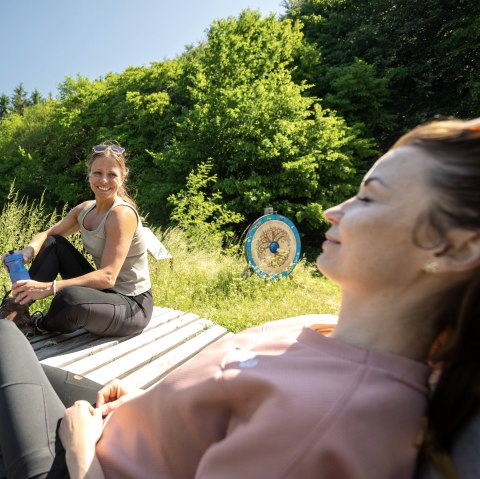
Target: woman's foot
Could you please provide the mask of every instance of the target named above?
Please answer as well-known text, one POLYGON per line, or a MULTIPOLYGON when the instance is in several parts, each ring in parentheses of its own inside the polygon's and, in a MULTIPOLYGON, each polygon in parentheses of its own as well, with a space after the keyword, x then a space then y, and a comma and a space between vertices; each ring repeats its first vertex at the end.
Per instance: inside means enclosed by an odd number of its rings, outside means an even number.
POLYGON ((40 311, 36 311, 31 317, 32 322, 34 329, 36 335, 40 335, 45 334, 49 332, 48 330, 44 329, 43 324, 44 317, 44 313, 40 311))
POLYGON ((13 321, 25 336, 29 337, 35 335, 35 329, 29 311, 28 306, 19 304, 14 301, 13 297, 9 296, 9 292, 7 292, 4 297, 0 305, 0 319, 3 319, 13 321))

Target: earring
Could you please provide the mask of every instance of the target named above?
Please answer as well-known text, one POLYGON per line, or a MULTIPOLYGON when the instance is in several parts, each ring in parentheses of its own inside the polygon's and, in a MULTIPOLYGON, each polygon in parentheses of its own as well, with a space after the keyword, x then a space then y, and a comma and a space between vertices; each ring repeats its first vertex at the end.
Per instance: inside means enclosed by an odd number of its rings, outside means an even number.
POLYGON ((423 267, 423 271, 429 274, 438 272, 439 268, 439 266, 438 262, 434 261, 428 261, 423 267))

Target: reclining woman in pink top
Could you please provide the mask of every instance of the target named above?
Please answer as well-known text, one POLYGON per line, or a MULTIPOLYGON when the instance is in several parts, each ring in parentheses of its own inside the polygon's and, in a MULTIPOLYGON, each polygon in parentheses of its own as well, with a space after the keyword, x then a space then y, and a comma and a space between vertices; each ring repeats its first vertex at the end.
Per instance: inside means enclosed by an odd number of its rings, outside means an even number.
POLYGON ((71 478, 268 479, 412 479, 423 431, 425 413, 429 411, 428 449, 447 450, 474 412, 479 393, 479 363, 480 204, 480 119, 468 122, 444 121, 421 126, 402 137, 367 173, 356 196, 324 213, 330 224, 317 264, 320 271, 343 288, 337 328, 329 338, 319 333, 316 327, 294 318, 269 323, 215 343, 149 390, 129 392, 117 380, 99 391, 95 407, 82 400, 65 410, 39 369, 25 339, 5 321, 0 321, 0 352, 14 341, 25 345, 11 349, 11 361, 0 361, 0 446, 9 477, 65 477, 67 468, 71 478), (11 384, 21 380, 23 369, 39 377, 33 388, 39 398, 34 417, 42 417, 26 432, 7 419, 21 407, 8 399, 11 384), (442 361, 443 373, 427 410, 429 360, 442 361), (444 341, 431 358, 431 346, 441 333, 444 341), (14 444, 33 436, 37 439, 21 450, 14 444))

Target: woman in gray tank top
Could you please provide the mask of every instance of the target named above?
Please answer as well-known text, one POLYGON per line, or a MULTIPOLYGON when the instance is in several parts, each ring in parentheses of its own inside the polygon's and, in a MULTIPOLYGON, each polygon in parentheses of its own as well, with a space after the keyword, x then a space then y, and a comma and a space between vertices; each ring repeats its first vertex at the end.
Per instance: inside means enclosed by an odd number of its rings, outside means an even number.
POLYGON ((29 271, 31 279, 18 281, 12 286, 12 295, 4 299, 0 311, 0 318, 13 320, 26 336, 47 330, 51 331, 70 332, 82 328, 99 335, 110 336, 130 335, 141 331, 149 322, 153 308, 146 247, 142 232, 142 224, 134 201, 128 194, 125 188, 128 173, 124 148, 115 144, 106 143, 94 146, 87 162, 88 180, 95 198, 77 205, 63 218, 50 228, 35 235, 24 249, 19 251, 23 256, 25 264, 32 261, 29 271), (95 267, 64 237, 80 231, 84 248, 92 257, 95 267), (47 314, 37 312, 30 316, 28 305, 35 301, 50 296, 54 296, 47 314))

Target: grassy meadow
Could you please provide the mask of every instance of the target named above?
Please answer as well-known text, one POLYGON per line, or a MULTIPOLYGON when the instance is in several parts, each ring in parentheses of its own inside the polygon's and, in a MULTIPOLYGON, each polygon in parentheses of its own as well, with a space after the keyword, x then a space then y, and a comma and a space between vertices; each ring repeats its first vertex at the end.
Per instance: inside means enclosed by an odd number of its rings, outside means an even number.
MULTIPOLYGON (((314 266, 303 258, 288 277, 278 281, 265 280, 253 274, 244 279, 242 275, 247 265, 240 244, 236 253, 225 254, 221 248, 205 248, 195 245, 179 227, 163 231, 151 228, 173 257, 173 260, 157 260, 149 256, 154 304, 194 313, 211 320, 234 332, 271 320, 311 313, 336 313, 339 301, 339 290, 334 284, 320 275, 314 266)), ((0 216, 0 240, 2 252, 23 248, 34 234, 58 220, 62 212, 46 215, 42 202, 30 202, 20 199, 13 191, 0 216)), ((33 310, 44 310, 48 308, 51 298, 36 302, 33 310)), ((0 283, 9 289, 10 283, 6 271, 2 268, 0 274, 0 283)), ((79 237, 72 237, 76 247, 80 246, 79 237)))
POLYGON ((254 274, 243 279, 243 273, 247 264, 243 254, 224 254, 220 251, 204 250, 186 247, 189 243, 181 229, 171 229, 164 233, 156 232, 158 237, 173 256, 173 260, 150 261, 150 269, 153 285, 153 294, 156 305, 169 307, 198 314, 215 322, 234 332, 271 320, 310 313, 336 313, 339 300, 339 291, 336 285, 321 276, 313 265, 301 260, 292 273, 282 280, 274 281, 263 279, 254 274))

